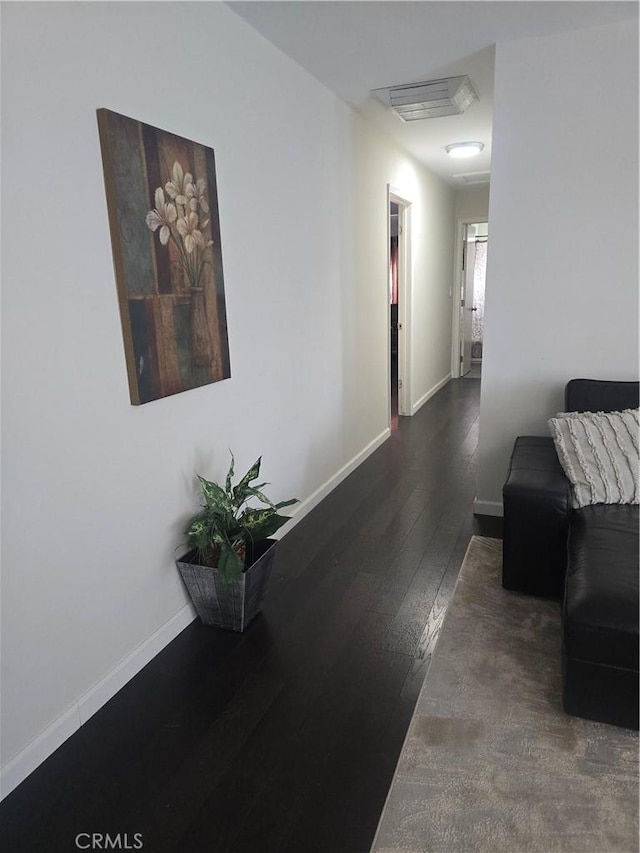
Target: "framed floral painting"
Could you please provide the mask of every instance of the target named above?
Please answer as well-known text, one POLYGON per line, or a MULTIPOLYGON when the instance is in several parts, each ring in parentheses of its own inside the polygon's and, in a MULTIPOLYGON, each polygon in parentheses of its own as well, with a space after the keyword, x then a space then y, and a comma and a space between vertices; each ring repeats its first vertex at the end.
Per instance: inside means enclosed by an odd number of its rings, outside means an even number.
POLYGON ((230 367, 214 151, 208 147, 106 109, 97 110, 113 253, 131 401, 134 406, 230 377, 230 367))

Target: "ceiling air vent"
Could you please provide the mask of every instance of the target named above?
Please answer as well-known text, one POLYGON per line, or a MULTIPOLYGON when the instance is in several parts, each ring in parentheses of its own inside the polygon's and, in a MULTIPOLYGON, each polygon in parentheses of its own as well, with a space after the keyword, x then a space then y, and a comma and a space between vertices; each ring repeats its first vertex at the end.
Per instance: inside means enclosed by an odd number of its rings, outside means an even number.
POLYGON ((432 81, 409 84, 374 90, 371 92, 405 122, 463 113, 478 97, 468 77, 464 75, 432 81))
POLYGON ((466 184, 482 184, 490 182, 490 171, 479 171, 475 172, 453 175, 453 178, 458 180, 466 184))

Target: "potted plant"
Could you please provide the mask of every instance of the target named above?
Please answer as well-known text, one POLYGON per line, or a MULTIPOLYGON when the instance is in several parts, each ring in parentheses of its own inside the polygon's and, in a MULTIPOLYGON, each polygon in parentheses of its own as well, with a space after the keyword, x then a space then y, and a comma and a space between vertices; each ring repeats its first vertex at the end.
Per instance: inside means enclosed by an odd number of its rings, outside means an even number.
POLYGON ((224 487, 197 474, 204 501, 200 512, 190 520, 185 531, 191 550, 176 561, 178 568, 190 594, 197 612, 204 624, 242 631, 260 611, 265 589, 274 560, 277 541, 269 538, 290 518, 279 514, 280 509, 296 503, 296 498, 274 504, 262 491, 266 483, 252 485, 260 474, 261 456, 237 484, 233 486, 234 458, 232 453, 224 487), (251 506, 250 501, 258 501, 262 506, 251 506))

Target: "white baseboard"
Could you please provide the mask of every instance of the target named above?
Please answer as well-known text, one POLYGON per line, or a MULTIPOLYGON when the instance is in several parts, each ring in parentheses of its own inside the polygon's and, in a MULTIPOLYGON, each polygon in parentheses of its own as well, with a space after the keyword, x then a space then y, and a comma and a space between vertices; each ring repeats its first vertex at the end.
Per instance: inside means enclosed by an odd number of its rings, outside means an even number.
POLYGON ((486 515, 490 516, 503 517, 503 506, 502 502, 494 501, 489 501, 479 500, 476 498, 473 505, 473 511, 475 515, 486 515))
POLYGON ((388 439, 391 433, 388 427, 374 439, 307 498, 296 507, 291 516, 291 520, 278 531, 274 537, 279 539, 287 533, 313 509, 369 456, 388 439))
MULTIPOLYGON (((66 711, 6 764, 0 772, 0 801, 13 790, 102 707, 132 678, 197 617, 192 604, 187 604, 97 683, 87 691, 66 711)), ((298 505, 289 522, 277 533, 275 538, 280 538, 316 506, 391 435, 388 427, 306 499, 298 505)))
POLYGON ((411 413, 413 415, 432 397, 451 380, 452 376, 450 372, 425 394, 412 406, 411 413))
POLYGON ((191 604, 187 604, 150 637, 140 645, 94 686, 80 696, 74 704, 6 764, 0 772, 0 799, 4 798, 86 722, 171 641, 194 620, 195 612, 191 604))

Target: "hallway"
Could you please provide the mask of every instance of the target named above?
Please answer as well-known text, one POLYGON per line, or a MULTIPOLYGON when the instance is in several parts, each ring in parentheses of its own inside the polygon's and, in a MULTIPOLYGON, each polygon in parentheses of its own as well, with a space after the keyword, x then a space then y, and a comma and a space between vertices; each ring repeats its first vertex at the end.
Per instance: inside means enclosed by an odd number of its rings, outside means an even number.
POLYGON ((469 539, 473 533, 500 536, 500 520, 494 520, 483 530, 473 515, 480 380, 452 380, 412 418, 401 418, 391 437, 283 539, 262 614, 243 636, 207 628, 195 621, 0 805, 0 845, 9 853, 75 851, 77 833, 127 834, 130 846, 138 838, 147 852, 203 853, 368 853, 402 744, 469 539))

